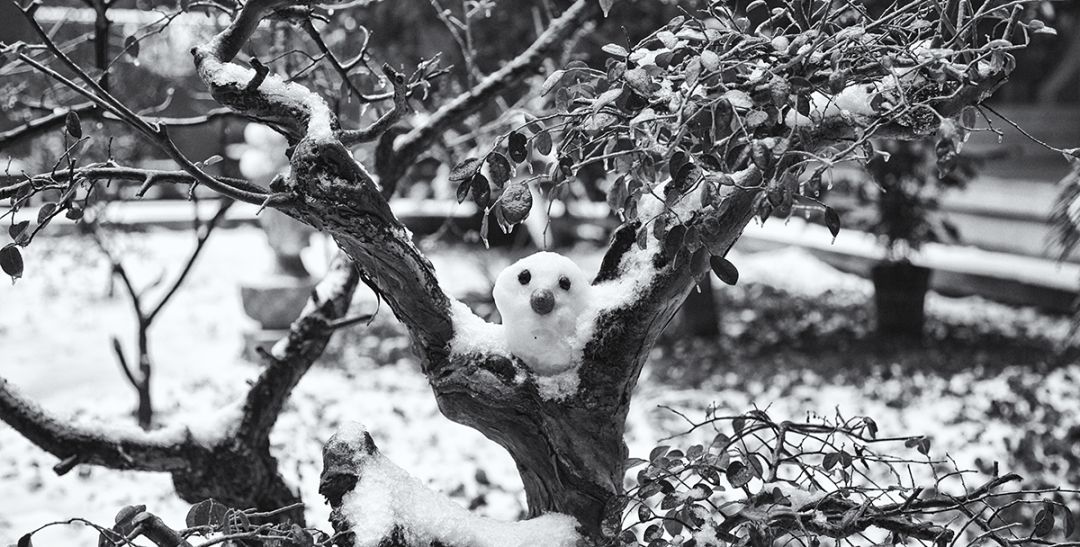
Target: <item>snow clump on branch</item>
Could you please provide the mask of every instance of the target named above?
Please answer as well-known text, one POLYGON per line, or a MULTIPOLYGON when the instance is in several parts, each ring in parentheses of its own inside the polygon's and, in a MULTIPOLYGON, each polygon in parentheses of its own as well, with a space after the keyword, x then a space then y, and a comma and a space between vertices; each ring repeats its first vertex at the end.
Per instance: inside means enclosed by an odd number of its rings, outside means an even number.
POLYGON ((324 485, 331 478, 348 475, 356 478, 355 486, 341 497, 339 505, 333 502, 335 511, 353 533, 355 547, 373 547, 384 544, 390 538, 402 545, 426 545, 439 544, 453 547, 573 547, 582 539, 576 529, 577 523, 572 517, 559 514, 546 514, 526 521, 504 522, 475 515, 443 495, 430 489, 379 453, 370 436, 360 424, 351 423, 343 426, 327 443, 324 453, 324 485))

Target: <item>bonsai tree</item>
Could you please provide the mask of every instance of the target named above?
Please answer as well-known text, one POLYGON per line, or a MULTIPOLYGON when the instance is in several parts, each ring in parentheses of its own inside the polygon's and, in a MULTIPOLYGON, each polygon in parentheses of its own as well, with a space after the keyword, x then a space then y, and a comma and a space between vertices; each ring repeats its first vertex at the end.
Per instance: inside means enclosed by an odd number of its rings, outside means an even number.
MULTIPOLYGON (((160 148, 178 165, 174 171, 147 171, 71 154, 65 169, 20 177, 0 189, 16 206, 35 193, 61 194, 33 231, 86 200, 106 181, 198 186, 242 202, 280 211, 334 238, 344 254, 286 338, 264 357, 268 364, 239 407, 222 411, 220 431, 194 437, 180 423, 152 433, 88 430, 53 417, 0 380, 0 418, 61 460, 58 472, 82 463, 171 473, 179 494, 193 503, 211 496, 234 508, 252 507, 263 516, 301 522, 296 498, 277 470, 267 437, 290 392, 321 352, 334 330, 349 324, 348 297, 361 280, 378 293, 405 327, 444 416, 479 430, 510 453, 522 478, 530 519, 513 526, 475 520, 418 485, 377 451, 374 439, 360 427, 346 427, 326 445, 322 489, 334 510, 335 543, 342 545, 466 545, 635 543, 621 528, 624 509, 652 519, 630 499, 673 494, 657 519, 682 523, 646 532, 645 543, 761 544, 784 534, 815 544, 819 537, 858 538, 871 528, 944 545, 968 528, 1007 545, 1013 536, 977 515, 946 526, 926 521, 941 510, 965 516, 1003 483, 994 478, 958 497, 931 496, 918 487, 896 484, 901 500, 884 500, 878 486, 864 486, 853 499, 845 482, 823 482, 803 464, 824 454, 796 440, 842 430, 873 442, 877 426, 866 420, 830 426, 774 421, 758 412, 742 417, 718 417, 734 430, 712 446, 654 453, 632 494, 623 481, 630 462, 623 437, 630 401, 650 349, 684 299, 710 268, 728 283, 737 280, 736 267, 723 258, 751 219, 785 212, 795 205, 815 206, 834 233, 840 229, 839 215, 802 192, 837 162, 867 157, 871 138, 938 138, 938 147, 958 147, 957 117, 995 92, 1013 69, 1012 54, 1038 26, 1022 17, 1024 3, 908 2, 874 13, 829 1, 752 2, 743 14, 718 1, 672 20, 637 42, 603 46, 610 57, 604 70, 574 61, 546 75, 539 94, 551 97, 552 109, 516 123, 481 156, 461 159, 451 171, 462 199, 470 197, 506 229, 523 220, 532 206, 522 187, 531 176, 513 172, 533 151, 556 154, 551 170, 531 178, 557 198, 584 164, 601 163, 611 174, 606 191, 623 218, 591 283, 567 364, 556 376, 538 375, 507 349, 502 331, 447 294, 429 261, 394 214, 387 197, 397 181, 444 133, 532 73, 576 31, 621 6, 609 0, 575 0, 551 17, 530 45, 466 91, 395 131, 430 72, 426 67, 409 76, 383 66, 388 91, 379 98, 393 105, 369 127, 347 127, 324 96, 252 56, 241 55, 262 21, 284 20, 304 26, 330 14, 314 3, 285 0, 253 0, 224 6, 230 25, 191 51, 197 74, 217 103, 279 130, 290 142, 290 172, 266 186, 213 174, 206 162, 190 159, 170 137, 169 122, 137 113, 55 43, 33 17, 37 3, 19 9, 36 31, 35 43, 8 45, 5 57, 46 75, 160 148), (733 514, 710 502, 721 480, 748 510, 733 514), (353 157, 352 148, 377 140, 370 170, 353 157), (702 489, 680 478, 687 469, 707 474, 702 489), (754 438, 769 448, 747 448, 754 438)), ((179 543, 142 510, 117 519, 163 538, 159 545, 179 543)), ((831 473, 839 462, 844 473, 865 452, 830 449, 816 465, 831 473)), ((65 127, 71 138, 87 138, 76 116, 65 113, 27 126, 65 127)), ((24 239, 3 248, 3 271, 21 275, 24 239)), ((1044 504, 1038 538, 1048 534, 1061 507, 1044 504)), ((201 508, 188 527, 199 531, 244 518, 200 519, 201 508)), ((914 437, 905 443, 925 454, 930 443, 914 437)), ((287 541, 275 534, 273 541, 311 545, 303 533, 287 541)), ((343 69, 332 53, 321 58, 343 69)))
POLYGON ((877 236, 885 250, 885 258, 872 267, 879 333, 920 336, 924 325, 924 303, 931 273, 930 269, 912 264, 909 258, 926 242, 959 241, 959 233, 955 226, 940 215, 940 194, 951 189, 962 189, 974 175, 977 161, 974 157, 946 149, 940 158, 934 149, 934 143, 922 140, 909 141, 885 140, 876 142, 874 157, 864 165, 867 177, 843 177, 835 190, 855 196, 858 207, 846 215, 850 224, 877 236))

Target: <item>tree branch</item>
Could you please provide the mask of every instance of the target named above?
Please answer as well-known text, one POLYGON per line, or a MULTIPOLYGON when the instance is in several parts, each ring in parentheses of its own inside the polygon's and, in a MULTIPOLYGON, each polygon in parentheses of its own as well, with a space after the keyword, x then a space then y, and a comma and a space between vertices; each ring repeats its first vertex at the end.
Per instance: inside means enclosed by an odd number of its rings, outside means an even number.
POLYGON ((584 22, 601 14, 598 2, 591 0, 575 0, 526 50, 472 88, 449 101, 432 114, 424 125, 416 127, 398 140, 393 160, 386 163, 387 170, 377 173, 383 188, 395 188, 398 181, 421 154, 425 151, 451 126, 485 106, 492 98, 513 86, 538 69, 543 61, 555 52, 572 33, 584 22))
MULTIPOLYGON (((19 126, 0 133, 0 150, 12 146, 24 141, 35 138, 46 132, 62 127, 69 112, 74 112, 82 119, 89 119, 123 123, 123 121, 110 112, 104 111, 95 102, 86 102, 58 110, 53 113, 30 120, 19 126)), ((148 123, 169 127, 195 127, 203 125, 222 119, 235 118, 240 117, 230 109, 224 108, 210 110, 205 115, 188 117, 163 117, 147 118, 148 123)))
MULTIPOLYGON (((70 182, 75 180, 108 181, 128 181, 141 183, 136 195, 140 197, 156 184, 196 184, 200 180, 185 171, 170 171, 112 166, 104 165, 93 165, 81 168, 25 177, 20 180, 0 187, 0 199, 15 196, 19 191, 27 188, 36 189, 65 189, 70 182)), ((254 194, 260 192, 267 195, 267 190, 246 180, 227 177, 216 177, 219 181, 254 194)), ((263 204, 261 200, 254 204, 263 204)), ((16 178, 12 176, 8 180, 16 178)))
POLYGON ((149 433, 121 430, 105 427, 78 426, 52 416, 36 404, 23 396, 6 379, 0 378, 0 418, 37 446, 61 459, 76 458, 78 462, 99 465, 115 469, 153 471, 181 471, 188 465, 186 454, 194 446, 183 427, 149 433))
POLYGON ((238 431, 248 439, 260 439, 266 437, 276 420, 293 388, 323 351, 335 329, 330 324, 345 317, 359 281, 359 274, 353 262, 344 256, 339 256, 314 292, 303 314, 293 325, 288 335, 275 348, 273 354, 264 356, 269 364, 247 394, 238 431))
POLYGON ((404 76, 396 71, 389 64, 383 64, 383 70, 393 87, 393 95, 394 103, 393 108, 366 128, 355 130, 341 130, 337 132, 337 138, 345 147, 374 140, 381 136, 409 110, 408 99, 409 90, 404 76))
POLYGON ((217 211, 212 218, 202 225, 196 239, 196 246, 185 263, 181 271, 170 287, 146 316, 146 322, 148 326, 169 301, 183 283, 199 256, 206 242, 214 230, 224 218, 234 201, 227 198, 221 202, 217 211))

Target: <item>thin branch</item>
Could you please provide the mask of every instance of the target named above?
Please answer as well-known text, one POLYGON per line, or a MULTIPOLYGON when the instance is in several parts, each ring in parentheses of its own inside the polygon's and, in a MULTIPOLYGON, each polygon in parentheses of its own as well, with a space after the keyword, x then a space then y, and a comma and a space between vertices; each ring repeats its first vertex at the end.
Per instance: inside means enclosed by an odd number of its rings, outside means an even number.
POLYGON ((384 64, 382 68, 393 87, 394 107, 366 128, 355 130, 342 130, 337 132, 336 136, 343 145, 349 146, 374 140, 383 134, 409 110, 408 99, 409 90, 404 76, 396 71, 388 64, 384 64))
MULTIPOLYGON (((187 172, 178 170, 172 171, 112 166, 105 164, 58 172, 31 176, 5 186, 0 186, 0 199, 16 195, 23 188, 41 189, 46 188, 55 189, 66 188, 66 184, 76 180, 105 181, 127 181, 141 183, 140 190, 135 194, 140 197, 156 184, 195 184, 199 180, 187 172)), ((217 178, 231 186, 253 193, 259 192, 267 193, 266 189, 245 180, 226 177, 217 178)), ((261 204, 264 198, 255 204, 261 204)))
POLYGON ((529 47, 512 60, 473 87, 449 101, 432 114, 425 124, 414 129, 400 138, 393 161, 387 162, 388 171, 377 173, 384 188, 396 186, 396 182, 404 175, 410 165, 440 137, 449 127, 483 107, 491 99, 519 82, 524 78, 537 70, 543 61, 560 48, 565 40, 584 22, 600 15, 599 4, 593 0, 575 0, 529 47))
POLYGON ((185 263, 181 271, 170 287, 146 316, 146 322, 148 326, 169 301, 183 283, 199 256, 206 242, 214 230, 221 222, 230 208, 235 202, 226 198, 222 202, 214 216, 203 225, 197 235, 196 244, 194 249, 185 263))

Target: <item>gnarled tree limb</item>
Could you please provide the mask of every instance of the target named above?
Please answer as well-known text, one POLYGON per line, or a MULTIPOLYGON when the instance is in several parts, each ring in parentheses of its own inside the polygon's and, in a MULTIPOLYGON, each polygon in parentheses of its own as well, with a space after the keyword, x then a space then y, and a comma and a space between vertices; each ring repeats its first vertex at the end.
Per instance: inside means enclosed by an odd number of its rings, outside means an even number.
MULTIPOLYGON (((221 430, 195 437, 185 424, 176 424, 157 431, 131 431, 75 424, 50 414, 21 394, 7 381, 0 377, 0 418, 37 446, 61 459, 56 471, 65 472, 81 462, 116 469, 170 472, 180 497, 193 503, 212 497, 232 507, 251 507, 268 511, 295 504, 299 499, 279 473, 269 447, 269 433, 292 389, 322 352, 334 329, 326 327, 345 316, 359 279, 358 272, 347 259, 338 259, 317 289, 318 300, 311 301, 300 318, 294 323, 276 356, 251 387, 243 404, 221 430)), ((295 509, 279 516, 303 523, 303 511, 295 509)))

